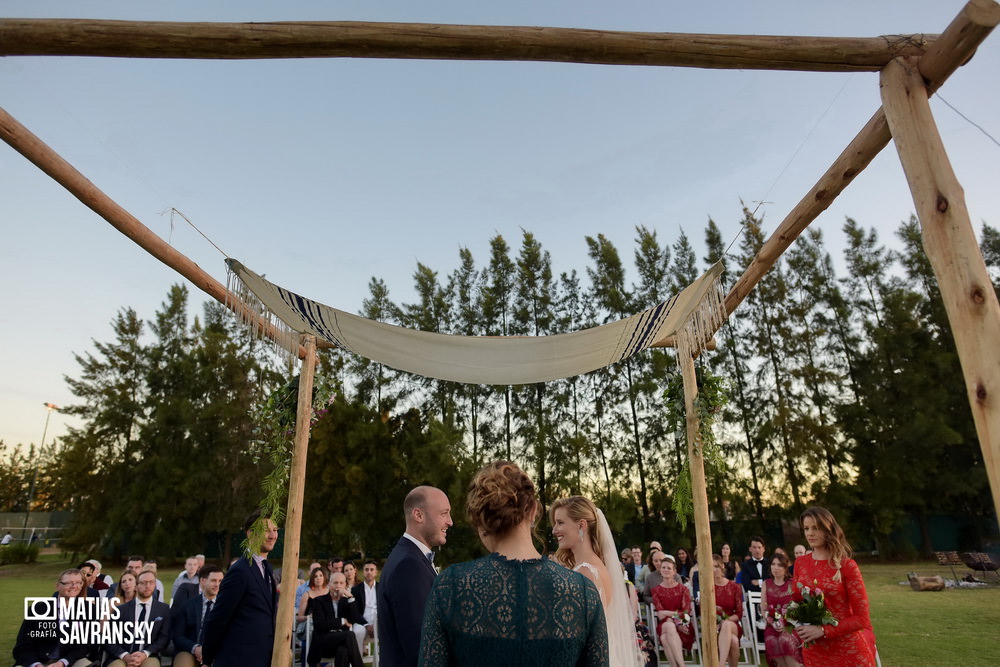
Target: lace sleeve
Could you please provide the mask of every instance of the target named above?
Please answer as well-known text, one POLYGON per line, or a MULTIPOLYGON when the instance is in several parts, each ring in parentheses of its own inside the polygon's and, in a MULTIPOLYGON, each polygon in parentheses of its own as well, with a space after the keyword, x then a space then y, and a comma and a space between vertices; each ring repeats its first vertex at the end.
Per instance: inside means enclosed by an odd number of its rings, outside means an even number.
POLYGON ((445 570, 437 579, 433 588, 426 606, 421 633, 421 639, 419 651, 419 667, 442 667, 453 664, 450 645, 445 630, 445 621, 450 603, 451 590, 450 581, 451 577, 449 571, 445 570))
POLYGON ((838 626, 824 626, 825 633, 828 638, 835 638, 861 630, 871 630, 869 602, 861 573, 857 563, 852 559, 848 559, 843 562, 840 572, 843 578, 845 591, 851 614, 845 618, 838 618, 838 626))
POLYGON ((585 608, 588 615, 588 631, 584 649, 578 662, 578 667, 609 667, 609 646, 606 622, 602 604, 596 588, 588 579, 585 586, 584 594, 585 608))

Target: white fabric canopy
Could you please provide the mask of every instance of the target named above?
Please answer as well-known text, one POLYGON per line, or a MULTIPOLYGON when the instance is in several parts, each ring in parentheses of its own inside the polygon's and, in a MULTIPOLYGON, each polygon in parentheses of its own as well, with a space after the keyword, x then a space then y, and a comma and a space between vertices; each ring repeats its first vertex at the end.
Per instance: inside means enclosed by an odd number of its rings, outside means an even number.
MULTIPOLYGON (((624 360, 668 336, 681 334, 686 323, 695 327, 699 341, 707 340, 714 332, 720 317, 721 293, 718 281, 722 268, 718 263, 680 293, 652 308, 623 320, 576 332, 546 336, 498 337, 450 335, 409 329, 367 319, 310 300, 274 284, 232 259, 226 259, 232 277, 230 289, 237 288, 244 303, 252 304, 254 312, 246 313, 246 321, 262 322, 260 316, 291 333, 309 333, 349 351, 399 370, 439 379, 474 384, 514 385, 534 383, 575 376, 624 360)), ((297 339, 288 338, 289 345, 297 344, 297 339)))

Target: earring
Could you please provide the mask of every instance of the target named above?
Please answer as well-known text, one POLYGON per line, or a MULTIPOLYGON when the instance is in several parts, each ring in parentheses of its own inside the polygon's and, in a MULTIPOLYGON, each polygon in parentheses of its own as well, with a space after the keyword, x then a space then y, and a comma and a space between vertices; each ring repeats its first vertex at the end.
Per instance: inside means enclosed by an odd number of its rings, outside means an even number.
POLYGON ((581 527, 579 530, 578 528, 578 535, 581 542, 584 541, 584 533, 581 527))

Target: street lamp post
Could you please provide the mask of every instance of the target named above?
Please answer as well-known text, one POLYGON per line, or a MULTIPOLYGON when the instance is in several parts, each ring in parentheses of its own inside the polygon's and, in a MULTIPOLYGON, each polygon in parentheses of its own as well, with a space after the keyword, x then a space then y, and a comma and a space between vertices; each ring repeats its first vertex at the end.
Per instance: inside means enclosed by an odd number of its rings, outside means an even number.
POLYGON ((31 509, 31 505, 33 501, 36 487, 39 468, 50 418, 53 411, 58 411, 59 407, 49 402, 42 403, 47 408, 47 413, 41 441, 34 468, 32 481, 29 490, 29 494, 26 506, 26 510, 22 536, 26 535, 31 509))

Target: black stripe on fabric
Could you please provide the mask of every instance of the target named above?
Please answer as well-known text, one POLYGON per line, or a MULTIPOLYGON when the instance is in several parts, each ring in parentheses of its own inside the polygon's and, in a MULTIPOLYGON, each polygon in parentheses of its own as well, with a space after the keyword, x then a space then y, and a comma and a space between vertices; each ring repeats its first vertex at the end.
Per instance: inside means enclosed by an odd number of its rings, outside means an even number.
POLYGON ((634 331, 620 359, 625 359, 645 348, 654 341, 650 339, 655 337, 663 322, 669 315, 673 306, 674 298, 645 312, 642 319, 634 331))
POLYGON ((308 304, 314 303, 309 300, 295 293, 280 287, 275 286, 278 291, 281 298, 307 325, 325 339, 335 344, 339 345, 337 338, 327 328, 322 319, 317 320, 310 311, 308 304))

